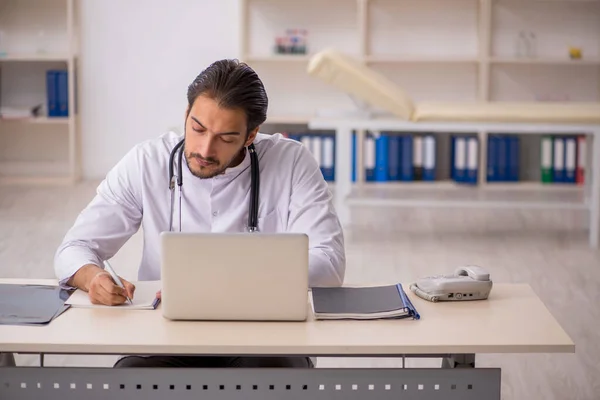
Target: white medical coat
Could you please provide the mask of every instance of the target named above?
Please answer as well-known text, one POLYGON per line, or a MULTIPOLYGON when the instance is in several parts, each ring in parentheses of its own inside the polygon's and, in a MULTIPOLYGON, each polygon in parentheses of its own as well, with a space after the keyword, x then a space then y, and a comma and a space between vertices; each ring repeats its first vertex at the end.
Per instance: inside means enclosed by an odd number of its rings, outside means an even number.
MULTIPOLYGON (((56 252, 54 265, 56 275, 62 286, 81 267, 87 264, 102 265, 102 261, 110 259, 139 228, 143 227, 143 253, 138 271, 138 280, 160 280, 160 256, 159 233, 169 230, 171 195, 168 187, 169 153, 182 137, 170 132, 157 138, 140 143, 127 153, 107 175, 97 189, 97 194, 85 209, 81 212, 56 252)), ((310 287, 342 285, 345 273, 345 254, 343 232, 332 204, 332 195, 312 154, 300 143, 278 134, 270 135, 259 133, 254 142, 260 165, 260 195, 258 215, 259 232, 303 232, 309 236, 309 283, 310 287)), ((246 230, 250 192, 250 158, 247 152, 241 165, 228 169, 221 175, 208 179, 200 179, 192 175, 184 159, 183 163, 182 232, 242 232, 246 230)), ((178 202, 177 195, 172 230, 179 231, 178 202)))

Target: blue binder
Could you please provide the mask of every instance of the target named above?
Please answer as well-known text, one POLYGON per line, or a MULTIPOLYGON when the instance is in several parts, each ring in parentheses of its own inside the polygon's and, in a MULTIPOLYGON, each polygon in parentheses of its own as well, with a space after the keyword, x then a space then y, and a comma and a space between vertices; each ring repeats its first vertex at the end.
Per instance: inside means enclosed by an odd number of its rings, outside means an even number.
POLYGON ((400 165, 401 169, 400 174, 400 181, 412 181, 414 176, 413 157, 413 139, 412 135, 401 135, 401 152, 400 165))
POLYGON ((377 150, 376 138, 370 131, 365 134, 364 152, 364 156, 363 158, 365 166, 365 182, 371 182, 375 181, 376 157, 377 150), (375 163, 374 165, 367 165, 367 160, 371 157, 374 159, 375 163))
POLYGON ((565 154, 564 168, 564 179, 565 183, 576 183, 577 154, 577 141, 576 137, 570 136, 565 138, 565 146, 564 150, 565 154))
POLYGON ((63 117, 67 117, 69 114, 68 84, 68 72, 65 70, 61 70, 57 72, 56 79, 56 89, 58 110, 59 116, 63 117))
POLYGON ((518 136, 512 135, 508 135, 506 139, 508 151, 507 152, 508 156, 507 165, 507 180, 513 182, 519 181, 519 167, 520 163, 519 160, 520 156, 519 145, 520 140, 518 136))
POLYGON ((382 133, 380 136, 375 139, 375 167, 374 180, 380 182, 384 182, 388 181, 389 177, 388 173, 389 155, 389 139, 388 135, 382 133))
POLYGON ((393 181, 398 181, 400 178, 400 161, 401 153, 400 149, 401 137, 397 135, 393 134, 389 134, 388 141, 388 180, 393 181))
POLYGON ((434 135, 426 135, 423 140, 423 181, 434 181, 435 179, 436 160, 435 139, 434 135))
POLYGON ((464 183, 467 181, 466 170, 466 166, 467 158, 466 160, 467 148, 467 138, 462 135, 452 136, 451 143, 451 153, 452 151, 451 161, 452 165, 451 170, 451 176, 454 181, 460 183, 464 183), (459 149, 458 143, 460 143, 461 148, 459 149), (462 154, 458 154, 461 150, 462 154))
POLYGON ((331 134, 326 135, 324 134, 321 141, 322 151, 321 155, 322 157, 320 165, 321 165, 321 170, 326 181, 334 181, 335 175, 334 169, 335 167, 335 135, 331 134))
POLYGON ((563 137, 557 137, 559 136, 553 138, 553 154, 554 158, 553 167, 553 181, 559 183, 565 183, 565 142, 563 137))
POLYGON ((507 138, 503 135, 497 135, 497 147, 498 145, 497 154, 497 181, 506 181, 508 177, 508 142, 507 138))
POLYGON ((58 101, 58 70, 48 70, 46 73, 46 90, 47 112, 48 117, 61 117, 58 101))
POLYGON ((498 152, 499 148, 498 144, 499 138, 497 135, 488 135, 487 161, 487 181, 492 182, 499 181, 498 172, 499 163, 498 160, 498 152))
POLYGON ((465 137, 466 143, 466 148, 465 179, 465 183, 476 184, 478 179, 479 163, 479 157, 478 153, 479 143, 477 137, 465 137))
POLYGON ((355 131, 353 131, 351 139, 352 147, 352 155, 351 159, 352 161, 351 178, 352 182, 356 182, 356 178, 357 158, 357 148, 356 150, 357 135, 355 131))

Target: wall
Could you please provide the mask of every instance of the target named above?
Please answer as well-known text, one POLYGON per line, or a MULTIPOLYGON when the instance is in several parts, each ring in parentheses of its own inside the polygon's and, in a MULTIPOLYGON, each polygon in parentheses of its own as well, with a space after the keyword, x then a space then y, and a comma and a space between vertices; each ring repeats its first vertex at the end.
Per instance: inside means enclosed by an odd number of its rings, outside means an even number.
POLYGON ((80 13, 81 39, 81 55, 79 65, 79 102, 81 121, 82 162, 84 178, 101 178, 136 143, 160 135, 172 126, 182 126, 186 102, 187 86, 200 71, 216 59, 238 57, 239 9, 237 0, 180 0, 168 3, 163 0, 134 0, 102 1, 82 0, 80 13))

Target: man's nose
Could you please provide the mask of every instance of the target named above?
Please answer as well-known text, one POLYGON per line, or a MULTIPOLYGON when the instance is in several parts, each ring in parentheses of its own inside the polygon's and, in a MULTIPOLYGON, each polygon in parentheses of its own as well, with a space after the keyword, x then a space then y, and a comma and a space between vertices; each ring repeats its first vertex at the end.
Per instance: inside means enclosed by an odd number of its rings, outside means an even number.
POLYGON ((215 147, 216 139, 212 137, 208 137, 204 143, 203 146, 202 150, 203 150, 201 154, 206 158, 209 158, 213 156, 215 151, 215 147))

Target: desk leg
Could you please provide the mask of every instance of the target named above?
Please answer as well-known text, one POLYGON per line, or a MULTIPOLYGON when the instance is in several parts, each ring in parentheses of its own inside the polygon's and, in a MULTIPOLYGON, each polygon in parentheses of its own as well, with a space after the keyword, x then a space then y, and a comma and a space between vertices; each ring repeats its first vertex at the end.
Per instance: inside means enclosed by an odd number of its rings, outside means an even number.
POLYGON ((351 130, 347 128, 338 128, 336 131, 336 148, 335 161, 336 165, 335 170, 335 209, 341 224, 345 228, 350 226, 350 209, 347 203, 347 198, 351 191, 352 186, 351 177, 351 155, 352 151, 351 130))
POLYGON ((15 367, 16 365, 15 359, 13 353, 0 353, 0 366, 3 367, 15 367))
POLYGON ((448 357, 444 357, 442 360, 442 368, 446 369, 451 368, 475 368, 475 354, 453 354, 448 357))

